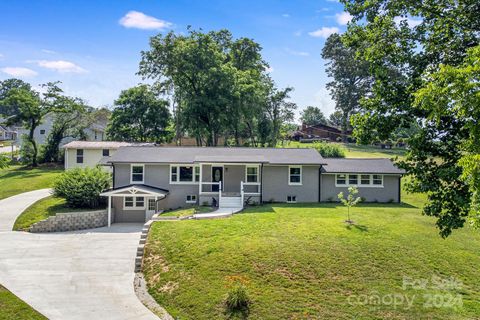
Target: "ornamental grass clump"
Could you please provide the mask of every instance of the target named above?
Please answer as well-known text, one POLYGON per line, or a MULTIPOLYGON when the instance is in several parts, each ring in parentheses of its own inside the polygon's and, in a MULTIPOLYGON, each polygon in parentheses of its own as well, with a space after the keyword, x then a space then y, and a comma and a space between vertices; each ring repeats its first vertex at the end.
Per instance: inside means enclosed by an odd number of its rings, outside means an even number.
POLYGON ((229 313, 235 313, 239 312, 244 313, 248 313, 249 307, 251 303, 246 287, 246 282, 243 278, 234 276, 236 277, 229 277, 229 288, 230 288, 224 301, 226 310, 229 313))

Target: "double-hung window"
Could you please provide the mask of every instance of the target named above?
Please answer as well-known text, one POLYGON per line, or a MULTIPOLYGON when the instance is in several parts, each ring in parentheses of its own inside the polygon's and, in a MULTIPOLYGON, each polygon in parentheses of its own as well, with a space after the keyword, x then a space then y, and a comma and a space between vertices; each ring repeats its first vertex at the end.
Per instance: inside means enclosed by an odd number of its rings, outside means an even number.
POLYGON ((358 183, 358 175, 354 174, 349 174, 348 177, 348 181, 349 185, 357 185, 358 183))
POLYGON ((300 166, 290 166, 289 169, 289 185, 301 185, 302 183, 302 167, 300 166))
POLYGON ((373 185, 375 185, 379 186, 383 185, 383 176, 381 175, 372 175, 372 179, 373 185))
POLYGON ((259 181, 258 176, 258 166, 247 166, 246 169, 246 182, 249 183, 256 183, 259 181))
POLYGON ((347 179, 346 181, 346 176, 348 175, 344 174, 337 174, 336 177, 336 184, 339 185, 346 185, 347 179))
POLYGON ((370 185, 370 175, 366 174, 368 175, 362 174, 360 177, 360 185, 370 185))
POLYGON ((124 208, 128 210, 128 209, 133 210, 137 210, 145 209, 145 199, 142 195, 142 197, 138 197, 128 196, 124 198, 124 208))
POLYGON ((200 167, 198 166, 188 166, 174 165, 170 167, 170 179, 171 183, 195 183, 199 181, 200 181, 200 167))
POLYGON ((76 163, 83 163, 84 161, 84 150, 82 149, 77 149, 76 152, 76 163))
POLYGON ((133 165, 132 163, 131 168, 131 183, 143 183, 144 181, 144 165, 133 165))
POLYGON ((356 186, 363 187, 383 187, 383 175, 375 174, 335 174, 335 185, 338 187, 356 186))
POLYGON ((107 157, 110 155, 109 149, 103 149, 102 152, 102 156, 107 157))

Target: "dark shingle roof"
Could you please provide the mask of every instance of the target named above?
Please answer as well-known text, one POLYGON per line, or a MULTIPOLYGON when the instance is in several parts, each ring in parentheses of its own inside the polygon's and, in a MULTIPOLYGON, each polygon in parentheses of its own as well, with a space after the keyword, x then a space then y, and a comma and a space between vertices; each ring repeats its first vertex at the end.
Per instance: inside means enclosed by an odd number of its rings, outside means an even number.
POLYGON ((121 147, 110 159, 109 163, 194 163, 198 162, 223 163, 254 163, 319 165, 324 163, 324 160, 321 156, 315 149, 305 148, 290 149, 272 148, 248 148, 236 147, 234 148, 222 147, 131 147, 121 147))
POLYGON ((395 174, 404 174, 405 170, 398 168, 390 159, 382 158, 352 158, 348 159, 344 158, 329 158, 324 160, 325 164, 322 169, 323 172, 330 173, 372 173, 395 174))

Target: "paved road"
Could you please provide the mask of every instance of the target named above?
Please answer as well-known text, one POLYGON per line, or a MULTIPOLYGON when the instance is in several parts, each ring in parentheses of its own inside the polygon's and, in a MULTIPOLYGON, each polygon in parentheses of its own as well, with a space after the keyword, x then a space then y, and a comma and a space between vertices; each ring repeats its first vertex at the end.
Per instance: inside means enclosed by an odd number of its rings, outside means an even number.
MULTIPOLYGON (((133 290, 134 268, 134 258, 142 224, 115 224, 110 228, 101 228, 76 232, 41 234, 33 234, 6 230, 18 214, 34 200, 33 192, 5 199, 0 201, 0 283, 44 315, 50 319, 126 319, 158 320, 137 298, 133 290)), ((36 193, 37 200, 47 195, 44 190, 36 193)))
MULTIPOLYGON (((10 146, 3 146, 5 147, 0 147, 0 153, 8 153, 12 152, 12 147, 10 146)), ((14 146, 14 150, 17 150, 18 148, 18 146, 14 146)))

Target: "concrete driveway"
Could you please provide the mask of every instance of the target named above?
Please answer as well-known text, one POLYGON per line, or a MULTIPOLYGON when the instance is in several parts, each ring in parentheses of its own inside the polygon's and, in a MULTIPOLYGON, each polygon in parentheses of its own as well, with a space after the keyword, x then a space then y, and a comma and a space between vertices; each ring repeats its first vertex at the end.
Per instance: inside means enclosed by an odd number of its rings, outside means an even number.
MULTIPOLYGON (((34 234, 4 230, 12 224, 13 210, 18 210, 17 216, 32 199, 29 192, 23 201, 21 195, 5 199, 0 201, 0 271, 0 283, 44 315, 50 319, 159 319, 137 299, 133 289, 134 269, 134 259, 142 224, 115 224, 110 228, 101 228, 74 232, 43 234, 34 234)), ((46 196, 39 193, 38 197, 46 196)))

